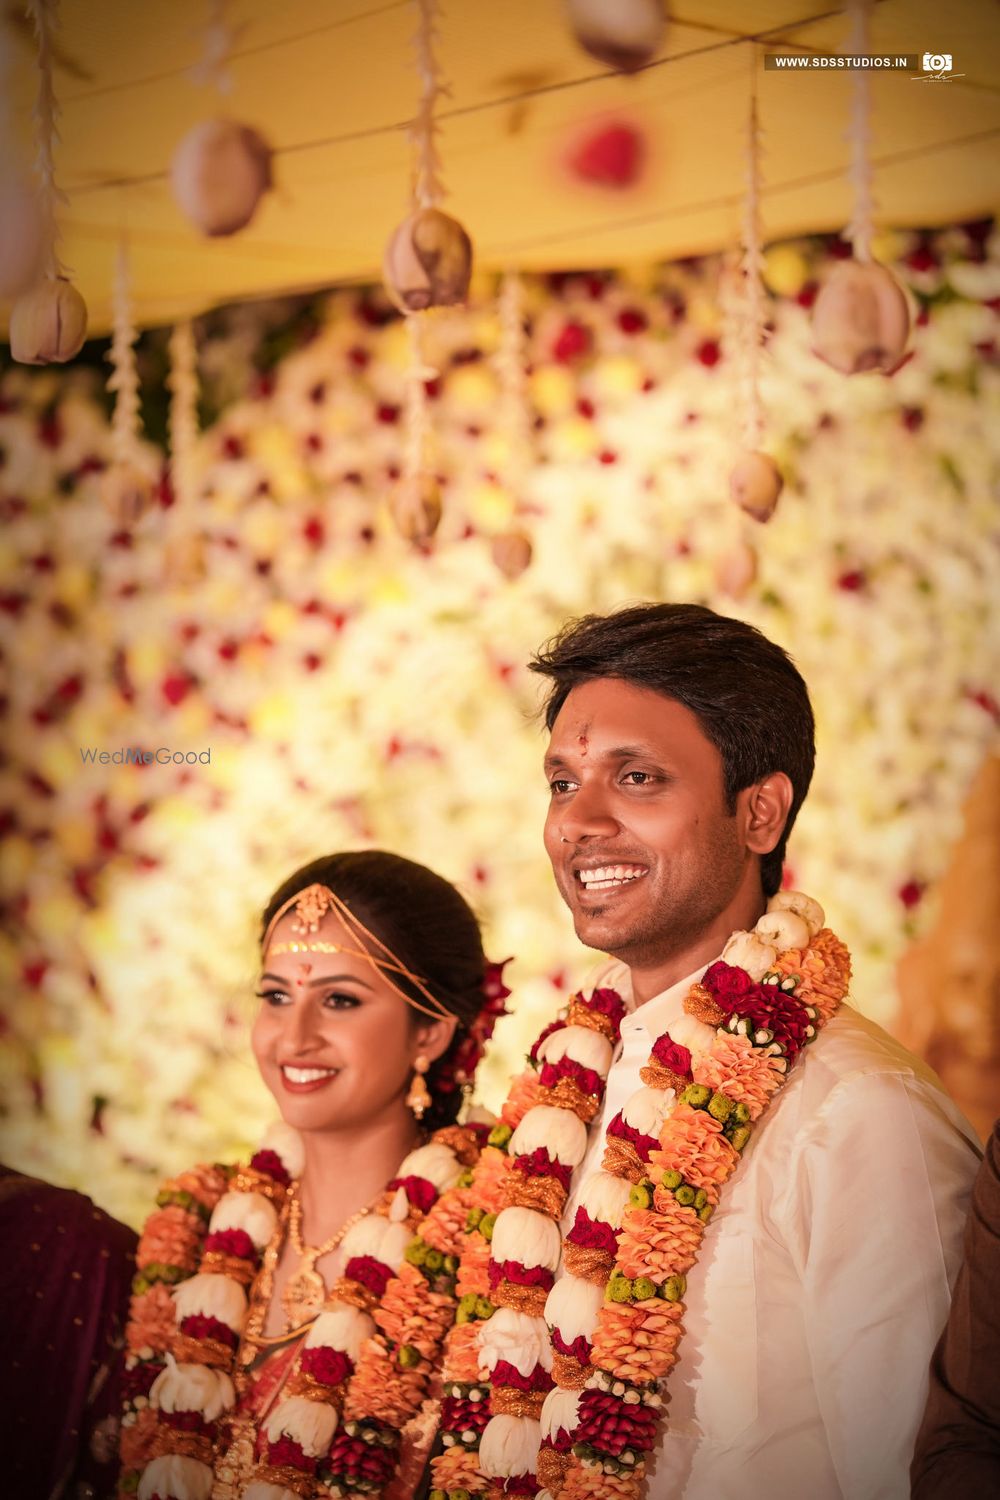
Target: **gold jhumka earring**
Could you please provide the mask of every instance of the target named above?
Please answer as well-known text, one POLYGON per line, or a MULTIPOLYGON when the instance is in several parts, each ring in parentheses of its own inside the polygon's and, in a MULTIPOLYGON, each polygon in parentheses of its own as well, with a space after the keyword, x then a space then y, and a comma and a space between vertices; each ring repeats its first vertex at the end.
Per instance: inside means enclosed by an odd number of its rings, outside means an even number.
POLYGON ((420 1054, 414 1060, 414 1075, 405 1102, 419 1123, 431 1105, 431 1098, 423 1075, 428 1071, 430 1065, 426 1055, 420 1054))

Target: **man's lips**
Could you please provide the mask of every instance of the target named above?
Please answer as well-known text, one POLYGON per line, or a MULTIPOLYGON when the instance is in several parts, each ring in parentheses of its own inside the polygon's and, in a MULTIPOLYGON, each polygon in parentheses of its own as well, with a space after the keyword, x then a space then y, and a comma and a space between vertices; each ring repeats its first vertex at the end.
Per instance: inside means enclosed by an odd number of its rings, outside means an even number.
POLYGON ((572 877, 575 890, 583 896, 598 894, 605 895, 610 892, 621 890, 639 883, 648 873, 648 866, 632 861, 607 861, 602 863, 592 862, 576 864, 573 869, 572 877))

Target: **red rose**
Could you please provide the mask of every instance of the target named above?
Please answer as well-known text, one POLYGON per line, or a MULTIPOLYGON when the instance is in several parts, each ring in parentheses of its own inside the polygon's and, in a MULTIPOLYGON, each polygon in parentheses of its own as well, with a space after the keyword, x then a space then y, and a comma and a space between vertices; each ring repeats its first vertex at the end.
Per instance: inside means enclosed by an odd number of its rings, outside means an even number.
POLYGON ((613 1256, 617 1254, 617 1235, 610 1225, 601 1220, 592 1220, 586 1210, 581 1207, 577 1209, 574 1225, 566 1237, 570 1242, 583 1248, 592 1248, 601 1250, 613 1256))
POLYGON ((257 1252, 252 1240, 244 1229, 226 1229, 210 1233, 206 1238, 204 1247, 206 1251, 211 1251, 255 1262, 257 1252))
POLYGON ((422 1177, 414 1175, 409 1175, 405 1177, 393 1179, 389 1184, 389 1188, 394 1190, 402 1186, 411 1205, 426 1215, 437 1199, 438 1195, 437 1190, 432 1183, 422 1177))
POLYGON ((562 1078, 566 1078, 575 1083, 583 1093, 600 1097, 604 1091, 604 1082, 596 1071, 587 1068, 565 1056, 556 1063, 545 1062, 540 1073, 540 1083, 547 1088, 554 1088, 562 1078))
POLYGON ((513 1158, 513 1169, 526 1176, 549 1176, 554 1178, 568 1191, 571 1182, 572 1168, 552 1159, 547 1149, 539 1146, 535 1151, 517 1156, 513 1158))
POLYGON ((592 344, 592 335, 589 329, 578 322, 570 321, 562 329, 552 346, 552 355, 559 362, 568 363, 589 352, 592 344))
POLYGON ((214 1317, 201 1315, 190 1315, 182 1320, 180 1327, 182 1332, 191 1338, 221 1342, 232 1348, 237 1348, 238 1336, 226 1325, 214 1317))
POLYGON ((692 1060, 690 1051, 682 1045, 674 1042, 668 1033, 664 1033, 653 1046, 652 1055, 661 1066, 676 1074, 689 1079, 691 1075, 692 1060))
POLYGON ((498 1261, 490 1260, 488 1268, 488 1278, 491 1289, 495 1289, 504 1280, 514 1285, 535 1288, 540 1287, 547 1291, 551 1290, 554 1279, 553 1273, 545 1267, 539 1266, 528 1268, 515 1260, 498 1261))
POLYGON ((607 1134, 629 1141, 635 1148, 641 1160, 648 1161, 651 1152, 656 1149, 659 1143, 656 1137, 648 1136, 626 1123, 620 1111, 610 1123, 607 1129, 607 1134))
POLYGON ((589 1365, 592 1346, 585 1336, 581 1335, 571 1341, 565 1340, 557 1328, 552 1330, 552 1347, 559 1353, 565 1356, 574 1358, 583 1366, 589 1365))
POLYGON ((354 1372, 354 1363, 345 1352, 327 1346, 320 1346, 304 1349, 300 1364, 302 1371, 318 1382, 331 1387, 339 1385, 354 1372))
POLYGON ((282 1434, 278 1440, 269 1443, 267 1452, 269 1464, 275 1467, 287 1465, 307 1474, 315 1473, 316 1459, 307 1456, 299 1444, 286 1434, 282 1434))
POLYGON ((491 1376, 491 1383, 495 1386, 509 1386, 524 1392, 537 1393, 545 1393, 552 1389, 553 1382, 550 1376, 540 1364, 536 1364, 530 1375, 526 1377, 522 1375, 515 1366, 501 1359, 495 1366, 491 1376))
POLYGON ((288 1186, 292 1180, 281 1159, 276 1152, 268 1149, 262 1149, 255 1153, 251 1159, 250 1166, 255 1170, 269 1176, 281 1185, 288 1186))
POLYGON ((380 1298, 384 1295, 386 1287, 393 1274, 390 1267, 371 1256, 364 1255, 350 1258, 345 1268, 345 1276, 356 1281, 367 1288, 380 1298))
POLYGON ((728 964, 720 960, 710 966, 702 977, 702 985, 712 993, 721 1004, 726 998, 747 995, 757 987, 745 970, 728 964))

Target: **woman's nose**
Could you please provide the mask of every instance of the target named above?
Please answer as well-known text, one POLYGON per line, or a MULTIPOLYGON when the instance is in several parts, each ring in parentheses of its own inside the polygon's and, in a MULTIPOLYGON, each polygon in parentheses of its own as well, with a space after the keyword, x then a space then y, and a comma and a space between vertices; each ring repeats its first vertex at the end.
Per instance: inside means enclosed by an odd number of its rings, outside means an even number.
POLYGON ((287 1008, 285 1033, 287 1042, 294 1047, 297 1052, 306 1052, 315 1047, 320 1039, 319 1034, 319 1017, 311 997, 307 994, 295 995, 293 1003, 287 1008))

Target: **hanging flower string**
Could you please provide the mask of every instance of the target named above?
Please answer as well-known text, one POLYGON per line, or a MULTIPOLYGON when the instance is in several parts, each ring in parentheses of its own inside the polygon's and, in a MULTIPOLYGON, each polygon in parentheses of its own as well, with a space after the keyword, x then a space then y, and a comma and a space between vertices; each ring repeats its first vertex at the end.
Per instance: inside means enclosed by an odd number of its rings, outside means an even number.
POLYGON ((40 203, 45 225, 46 242, 44 256, 45 273, 51 280, 65 276, 67 272, 58 254, 59 229, 58 207, 67 205, 67 197, 58 186, 55 177, 54 146, 60 139, 58 129, 59 108, 54 89, 52 71, 52 36, 58 25, 58 0, 27 0, 27 13, 32 23, 37 45, 38 91, 33 112, 36 140, 36 170, 38 179, 40 203))
POLYGON ((764 331, 763 263, 760 210, 760 133, 754 48, 751 48, 751 87, 747 136, 747 170, 743 217, 743 240, 741 266, 744 303, 741 331, 741 350, 744 378, 743 403, 743 437, 745 448, 756 449, 762 440, 764 424, 759 385, 760 354, 764 331))
MULTIPOLYGON (((505 440, 504 481, 511 500, 511 519, 515 521, 519 511, 523 511, 523 494, 528 468, 530 428, 526 395, 523 290, 521 279, 516 270, 507 270, 501 281, 498 299, 500 338, 496 361, 501 401, 501 426, 505 440)), ((531 562, 533 550, 527 531, 514 524, 494 537, 492 545, 493 560, 501 572, 512 579, 524 572, 531 562)))
MULTIPOLYGON (((739 286, 739 310, 735 317, 737 367, 739 371, 742 436, 742 450, 730 475, 730 494, 738 506, 756 522, 766 522, 773 513, 783 487, 783 479, 773 458, 760 450, 764 432, 764 417, 760 393, 760 357, 764 337, 765 309, 760 201, 761 193, 761 139, 757 94, 757 55, 755 45, 750 45, 750 91, 747 126, 747 163, 741 253, 737 275, 739 286)), ((736 569, 739 578, 751 581, 755 571, 744 554, 742 564, 736 569)), ((738 595, 739 587, 726 590, 738 595)))
MULTIPOLYGON (((874 202, 873 187, 870 74, 860 67, 853 72, 851 83, 852 93, 851 118, 848 136, 851 149, 850 179, 854 195, 853 217, 847 231, 856 261, 867 264, 872 258, 874 202)), ((867 55, 869 47, 870 0, 849 0, 852 23, 850 50, 853 56, 867 55)))
POLYGON ((170 369, 167 380, 171 395, 169 411, 169 432, 171 459, 171 477, 178 517, 186 514, 194 499, 194 473, 195 451, 198 438, 198 396, 197 353, 192 323, 186 320, 175 325, 170 335, 169 346, 170 369))
POLYGON ((232 89, 231 59, 233 51, 246 29, 245 23, 235 27, 229 17, 232 0, 208 0, 208 19, 204 30, 202 55, 198 63, 191 68, 188 75, 193 82, 213 89, 220 94, 228 94, 232 89))
POLYGON ((116 258, 113 294, 113 332, 109 358, 113 370, 106 385, 115 398, 111 427, 111 447, 113 463, 122 467, 135 464, 140 455, 139 383, 135 352, 135 329, 132 315, 129 258, 124 240, 119 246, 116 258))
POLYGON ((73 358, 82 346, 87 326, 87 309, 82 297, 70 284, 58 250, 59 228, 58 208, 68 202, 55 179, 54 148, 59 139, 57 124, 59 111, 53 83, 52 38, 58 22, 57 0, 27 0, 26 10, 34 30, 37 49, 38 89, 34 110, 36 149, 37 209, 40 219, 42 280, 19 296, 12 307, 10 321, 11 354, 17 362, 33 364, 62 363, 73 358))
POLYGON ((450 90, 442 75, 435 48, 438 37, 439 0, 416 0, 419 20, 413 43, 416 55, 416 64, 421 83, 421 94, 410 134, 414 149, 414 204, 421 209, 437 207, 445 195, 441 162, 436 139, 440 129, 434 115, 439 101, 450 96, 450 90))

